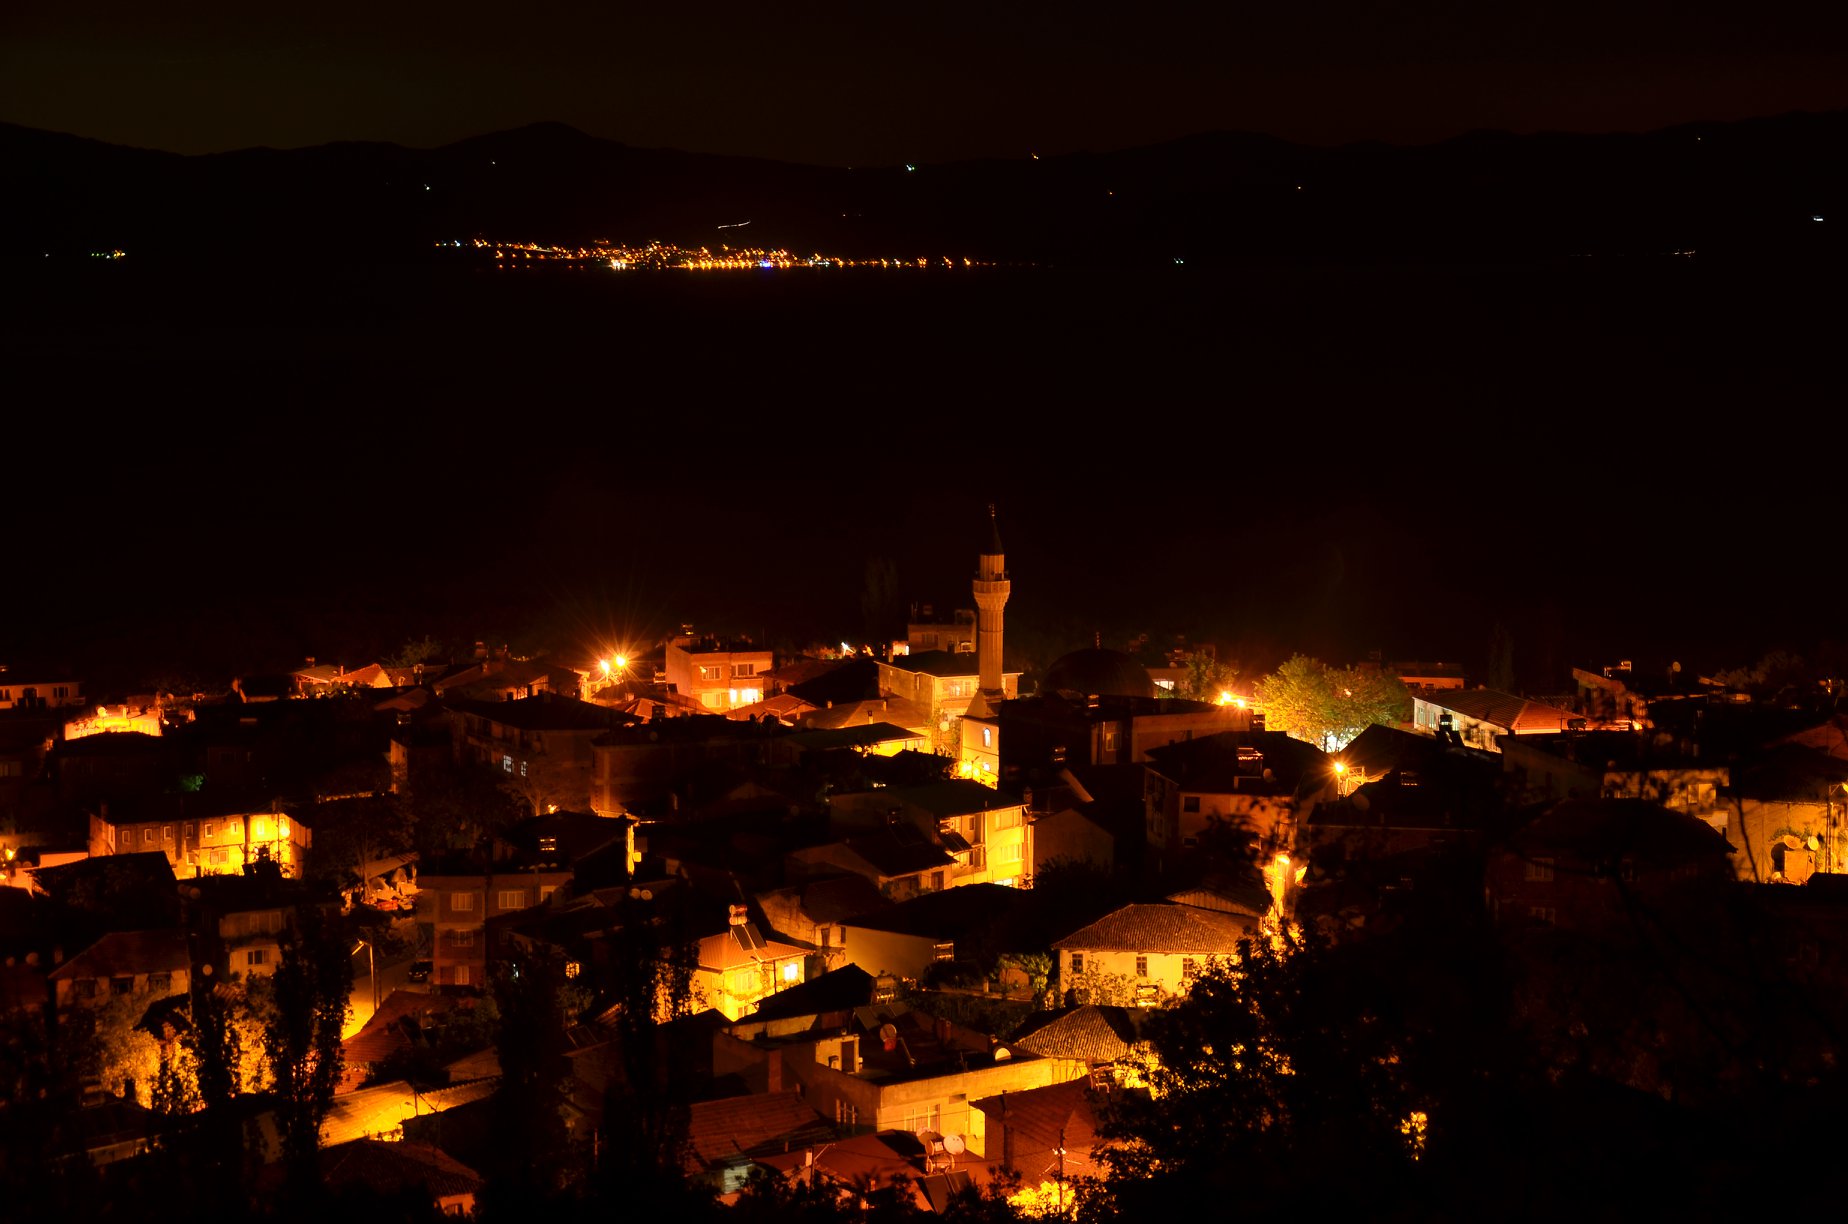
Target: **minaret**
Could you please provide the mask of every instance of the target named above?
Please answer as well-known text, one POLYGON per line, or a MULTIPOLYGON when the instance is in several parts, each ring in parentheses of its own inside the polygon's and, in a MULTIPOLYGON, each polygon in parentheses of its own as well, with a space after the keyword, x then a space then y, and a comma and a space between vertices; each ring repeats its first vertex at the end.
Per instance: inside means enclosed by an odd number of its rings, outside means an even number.
POLYGON ((995 506, 990 502, 990 541, 979 557, 978 572, 972 586, 977 609, 977 656, 980 692, 992 710, 1005 698, 1003 684, 1003 613, 1011 588, 1006 569, 1004 551, 995 519, 995 506))

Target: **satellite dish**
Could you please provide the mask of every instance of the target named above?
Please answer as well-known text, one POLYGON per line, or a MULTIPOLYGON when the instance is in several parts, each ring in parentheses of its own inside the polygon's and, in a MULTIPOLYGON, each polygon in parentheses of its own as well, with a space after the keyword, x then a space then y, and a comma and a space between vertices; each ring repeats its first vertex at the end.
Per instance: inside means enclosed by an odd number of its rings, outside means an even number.
POLYGON ((943 1137, 943 1146, 945 1151, 952 1155, 960 1155, 966 1151, 966 1144, 965 1137, 961 1134, 952 1134, 943 1137))
POLYGON ((1011 1058, 1011 1052, 1006 1047, 1002 1046, 996 1048, 993 1059, 997 1062, 1005 1061, 1011 1058))
POLYGON ((882 1025, 879 1030, 879 1035, 882 1041, 888 1044, 895 1042, 897 1037, 897 1031, 895 1025, 889 1022, 882 1025))

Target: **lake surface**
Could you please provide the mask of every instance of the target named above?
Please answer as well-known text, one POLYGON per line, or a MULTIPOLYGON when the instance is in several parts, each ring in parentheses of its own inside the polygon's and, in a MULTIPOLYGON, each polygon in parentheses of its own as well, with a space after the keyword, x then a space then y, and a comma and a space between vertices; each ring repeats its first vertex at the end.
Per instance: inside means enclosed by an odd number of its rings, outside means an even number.
POLYGON ((1704 648, 1725 658, 1825 631, 1840 593, 1837 532, 1820 517, 1838 485, 1840 308, 1827 269, 1662 259, 1497 266, 1380 265, 624 273, 299 266, 283 252, 245 268, 114 265, 15 277, 0 296, 1 350, 16 394, 20 500, 65 507, 47 518, 60 626, 100 623, 83 600, 179 598, 227 557, 289 652, 338 623, 357 635, 416 601, 508 622, 535 615, 695 618, 747 607, 769 627, 813 618, 855 624, 866 559, 894 557, 906 598, 957 597, 971 564, 963 522, 991 498, 1006 506, 1018 616, 1070 636, 1157 618, 1222 625, 1264 647, 1410 656, 1484 649, 1492 620, 1517 621, 1534 657, 1704 648), (331 573, 362 576, 365 593, 332 596, 331 573))

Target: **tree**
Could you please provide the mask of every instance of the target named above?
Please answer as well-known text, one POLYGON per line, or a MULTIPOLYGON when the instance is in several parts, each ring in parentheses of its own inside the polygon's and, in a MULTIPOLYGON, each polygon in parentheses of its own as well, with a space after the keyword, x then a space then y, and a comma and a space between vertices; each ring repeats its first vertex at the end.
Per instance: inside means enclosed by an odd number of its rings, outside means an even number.
POLYGON ((1237 663, 1227 664, 1202 651, 1195 651, 1187 660, 1187 675, 1177 686, 1175 695, 1199 701, 1214 701, 1235 682, 1241 672, 1237 663))
POLYGON ((382 662, 386 668, 409 668, 440 657, 443 653, 443 646, 433 638, 427 635, 419 639, 409 639, 399 651, 385 657, 382 662))
POLYGON ((1503 692, 1512 692, 1515 684, 1514 663, 1514 645, 1512 635, 1505 625, 1498 621, 1492 627, 1489 645, 1488 665, 1485 678, 1486 687, 1503 692))
POLYGON ((1244 941, 1236 963, 1212 963, 1194 982, 1190 994, 1176 1005, 1153 1012, 1144 1031, 1150 1051, 1130 1060, 1146 1091, 1121 1090, 1111 1099, 1104 1128, 1105 1201, 1119 1218, 1155 1218, 1158 1212, 1184 1204, 1238 1202, 1241 1217, 1325 1218, 1344 1206, 1372 1218, 1390 1214, 1389 1205, 1422 1151, 1424 1113, 1408 1079, 1399 1028, 1379 1010, 1366 974, 1355 972, 1315 937, 1286 932, 1277 941, 1244 941))
POLYGON ((898 596, 898 580, 896 564, 890 558, 871 558, 866 563, 861 602, 866 643, 876 644, 895 630, 902 611, 898 596))
POLYGON ((1404 723, 1410 716, 1411 695, 1402 682, 1382 671, 1331 667, 1314 658, 1297 654, 1257 684, 1254 699, 1266 716, 1268 729, 1280 730, 1329 752, 1339 750, 1370 725, 1404 723))
POLYGON ((297 1186, 314 1186, 321 1125, 329 1109, 342 1069, 341 1035, 349 1009, 352 975, 350 947, 339 924, 317 905, 298 906, 293 925, 283 932, 281 960, 269 983, 270 1004, 264 1017, 264 1045, 280 1106, 284 1155, 297 1186))

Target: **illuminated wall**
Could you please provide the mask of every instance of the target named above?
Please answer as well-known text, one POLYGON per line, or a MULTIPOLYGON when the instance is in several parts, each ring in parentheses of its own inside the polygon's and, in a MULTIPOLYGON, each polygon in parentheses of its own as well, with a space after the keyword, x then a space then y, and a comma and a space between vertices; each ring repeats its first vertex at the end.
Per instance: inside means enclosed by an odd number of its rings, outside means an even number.
POLYGON ((232 814, 206 819, 168 819, 149 821, 119 821, 94 814, 90 816, 89 853, 94 856, 159 850, 166 855, 177 876, 241 874, 246 864, 266 856, 281 867, 286 877, 301 877, 313 836, 308 826, 286 813, 262 813, 232 814))

